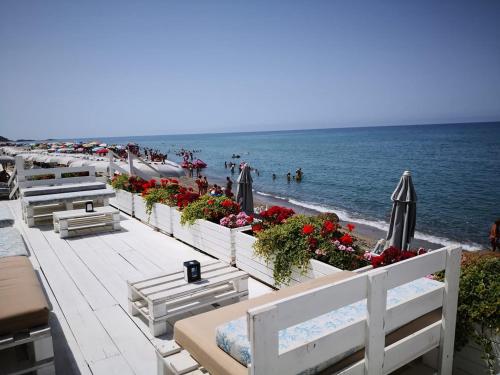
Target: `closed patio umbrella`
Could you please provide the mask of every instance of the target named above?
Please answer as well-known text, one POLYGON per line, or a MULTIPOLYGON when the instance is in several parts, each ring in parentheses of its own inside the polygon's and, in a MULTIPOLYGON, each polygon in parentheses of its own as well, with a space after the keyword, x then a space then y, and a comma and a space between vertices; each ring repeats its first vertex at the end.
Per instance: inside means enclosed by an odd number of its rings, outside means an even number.
POLYGON ((405 171, 391 197, 393 204, 388 234, 387 236, 386 247, 394 246, 395 247, 402 250, 407 250, 414 236, 416 220, 416 206, 417 196, 413 184, 410 172, 409 171, 405 171))
POLYGON ((237 181, 238 185, 237 188, 236 201, 240 204, 241 208, 245 213, 250 214, 254 212, 253 203, 253 199, 252 184, 253 180, 250 174, 250 168, 246 163, 242 169, 237 181))

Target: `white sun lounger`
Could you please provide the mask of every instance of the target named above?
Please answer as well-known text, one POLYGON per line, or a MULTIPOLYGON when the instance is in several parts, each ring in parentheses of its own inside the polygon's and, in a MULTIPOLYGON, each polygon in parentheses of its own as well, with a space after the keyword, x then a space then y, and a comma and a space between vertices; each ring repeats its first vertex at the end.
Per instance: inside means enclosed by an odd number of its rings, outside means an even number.
POLYGON ((182 373, 202 368, 215 375, 297 374, 303 372, 311 374, 321 371, 323 365, 334 366, 343 365, 332 370, 337 374, 388 374, 430 351, 439 351, 434 366, 440 374, 450 375, 452 371, 454 341, 461 251, 460 247, 448 247, 385 267, 358 274, 341 272, 326 277, 323 286, 320 278, 304 284, 314 283, 314 288, 298 290, 302 285, 283 289, 276 293, 284 298, 275 299, 271 296, 261 296, 263 303, 256 305, 250 300, 191 317, 177 322, 174 327, 174 342, 166 349, 158 349, 158 374, 182 373), (364 317, 358 318, 318 337, 306 331, 305 336, 315 338, 289 346, 283 352, 283 331, 309 322, 342 308, 348 307, 366 298, 364 317), (242 316, 246 316, 247 332, 250 349, 250 364, 247 368, 216 345, 215 332, 220 325, 242 316), (387 303, 388 290, 406 285, 441 270, 445 270, 445 281, 413 297, 401 299, 398 303, 387 303), (343 356, 336 364, 329 363, 334 357, 343 356))

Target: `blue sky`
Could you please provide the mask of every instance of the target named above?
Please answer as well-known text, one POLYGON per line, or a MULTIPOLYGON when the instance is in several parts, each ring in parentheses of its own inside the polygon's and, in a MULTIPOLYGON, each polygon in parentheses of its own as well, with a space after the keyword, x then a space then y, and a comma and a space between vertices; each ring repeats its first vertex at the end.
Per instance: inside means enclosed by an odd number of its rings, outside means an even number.
POLYGON ((111 136, 355 126, 500 120, 500 1, 226 1, 17 1, 3 0, 0 4, 0 135, 16 138, 111 136))

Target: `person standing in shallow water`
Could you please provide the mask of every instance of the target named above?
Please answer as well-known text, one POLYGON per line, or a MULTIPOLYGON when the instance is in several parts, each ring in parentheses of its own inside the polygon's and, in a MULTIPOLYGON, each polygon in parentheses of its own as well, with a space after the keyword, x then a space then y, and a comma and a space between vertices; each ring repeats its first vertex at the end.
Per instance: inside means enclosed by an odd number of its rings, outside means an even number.
POLYGON ((492 247, 492 251, 495 252, 497 248, 500 250, 500 219, 499 217, 492 225, 490 229, 489 239, 492 247))

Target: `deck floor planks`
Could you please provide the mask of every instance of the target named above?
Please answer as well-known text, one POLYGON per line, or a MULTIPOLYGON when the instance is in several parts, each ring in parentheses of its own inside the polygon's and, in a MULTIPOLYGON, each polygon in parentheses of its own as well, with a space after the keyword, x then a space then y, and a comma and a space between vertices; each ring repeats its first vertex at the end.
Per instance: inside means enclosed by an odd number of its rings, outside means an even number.
MULTIPOLYGON (((82 374, 156 374, 156 362, 154 345, 160 345, 171 338, 171 332, 157 339, 151 335, 143 319, 128 315, 127 280, 180 269, 183 261, 193 259, 204 261, 214 259, 173 238, 154 230, 140 221, 122 215, 123 231, 71 238, 66 240, 58 238, 49 228, 27 228, 22 221, 19 201, 12 201, 8 203, 17 218, 15 226, 19 226, 30 249, 35 267, 39 259, 44 286, 50 293, 50 299, 54 306, 53 312, 61 326, 62 340, 67 341, 67 355, 66 362, 73 361, 73 366, 82 374)), ((58 362, 59 349, 56 342, 56 367, 58 362)), ((258 294, 265 292, 259 282, 258 294)), ((63 367, 63 373, 69 369, 63 367)))
POLYGON ((124 357, 136 374, 154 374, 156 370, 156 357, 155 350, 148 339, 137 328, 136 324, 131 320, 126 312, 120 306, 116 305, 115 306, 104 308, 96 312, 97 316, 110 335, 124 357))
POLYGON ((92 272, 88 268, 76 255, 70 245, 65 241, 61 241, 55 232, 47 231, 44 235, 63 265, 69 275, 74 281, 75 284, 92 308, 94 310, 115 305, 118 303, 106 289, 102 288, 102 285, 92 272))
POLYGON ((108 357, 118 355, 119 351, 93 312, 92 308, 88 303, 64 268, 40 229, 36 228, 23 227, 26 237, 26 241, 30 244, 30 248, 36 256, 43 272, 60 306, 85 358, 89 363, 107 358, 108 357), (95 345, 97 341, 100 345, 95 345))
MULTIPOLYGON (((26 242, 27 246, 30 252, 30 260, 38 274, 50 303, 52 311, 49 321, 52 330, 54 350, 57 354, 55 358, 56 373, 64 373, 70 375, 91 375, 91 372, 85 359, 56 298, 52 291, 29 242, 26 242)), ((20 212, 12 205, 18 202, 12 200, 9 206, 16 220, 23 220, 16 215, 20 212)), ((16 221, 16 226, 26 240, 26 235, 24 232, 24 228, 20 225, 20 221, 16 221)))

